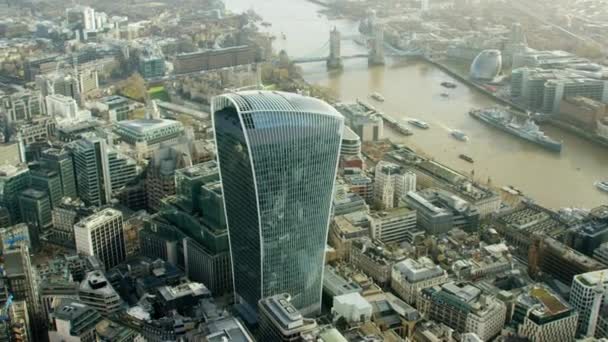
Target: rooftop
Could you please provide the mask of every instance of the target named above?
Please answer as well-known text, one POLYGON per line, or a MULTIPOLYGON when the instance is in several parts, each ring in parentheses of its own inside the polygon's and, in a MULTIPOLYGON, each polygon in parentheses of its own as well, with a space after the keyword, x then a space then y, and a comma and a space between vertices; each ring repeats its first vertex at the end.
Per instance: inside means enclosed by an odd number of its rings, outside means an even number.
POLYGON ((540 316, 550 316, 559 314, 564 312, 570 310, 570 306, 567 302, 551 291, 547 288, 539 286, 540 287, 533 287, 529 292, 529 296, 533 297, 536 301, 538 303, 543 306, 538 308, 534 311, 540 316))
POLYGON ((407 282, 415 282, 422 281, 427 279, 439 277, 445 274, 445 271, 438 266, 428 257, 422 257, 417 260, 409 258, 395 264, 393 268, 406 278, 407 282))
POLYGON ((170 127, 181 128, 182 124, 178 121, 163 119, 139 119, 135 120, 122 121, 115 124, 122 129, 134 133, 132 134, 140 135, 145 134, 151 131, 157 130, 170 127))
POLYGON ((16 176, 17 175, 24 173, 28 171, 28 168, 24 166, 16 166, 18 167, 11 165, 0 165, 0 178, 2 178, 7 177, 7 178, 16 176))
POLYGON ((75 228, 84 228, 91 229, 96 227, 110 220, 113 220, 118 218, 122 218, 122 213, 116 209, 110 208, 106 208, 83 219, 75 225, 75 228))
POLYGON ((164 286, 157 289, 165 301, 170 301, 175 300, 182 297, 189 296, 195 297, 204 296, 211 296, 210 292, 203 284, 194 282, 187 282, 189 283, 182 284, 175 286, 164 286))
POLYGON ((228 107, 228 103, 221 104, 221 102, 227 100, 241 113, 267 111, 269 108, 276 111, 312 113, 333 116, 339 118, 343 118, 341 114, 335 109, 324 101, 291 93, 271 91, 246 91, 242 92, 226 94, 218 97, 213 101, 216 102, 216 108, 228 107))
POLYGON ((286 330, 297 330, 305 328, 307 325, 316 326, 315 320, 310 321, 305 319, 297 309, 293 305, 290 301, 291 297, 287 294, 280 294, 260 300, 259 305, 276 324, 278 324, 281 329, 286 330))

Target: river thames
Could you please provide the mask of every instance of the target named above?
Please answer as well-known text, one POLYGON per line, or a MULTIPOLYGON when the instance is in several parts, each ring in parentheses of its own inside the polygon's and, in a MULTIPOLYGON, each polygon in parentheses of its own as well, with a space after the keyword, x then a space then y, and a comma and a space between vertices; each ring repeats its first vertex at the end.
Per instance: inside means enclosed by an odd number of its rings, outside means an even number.
MULTIPOLYGON (((475 179, 486 182, 489 177, 494 186, 513 185, 541 204, 555 209, 563 207, 582 207, 589 208, 608 203, 608 195, 595 188, 593 182, 602 179, 608 179, 608 149, 597 146, 576 136, 552 127, 541 127, 548 135, 565 143, 561 155, 546 151, 540 147, 484 125, 467 115, 470 109, 496 105, 492 99, 464 85, 430 64, 417 60, 388 58, 386 66, 369 68, 365 59, 345 61, 343 70, 328 72, 323 62, 302 65, 304 77, 309 82, 327 87, 344 102, 362 99, 398 119, 416 118, 429 122, 430 130, 420 130, 413 127, 414 135, 406 138, 385 129, 386 135, 395 142, 403 143, 455 169, 468 173, 474 170, 475 179), (454 128, 466 133, 470 139, 467 143, 455 140, 449 133, 454 128), (381 104, 369 99, 369 93, 380 92, 387 100, 381 104), (440 85, 444 80, 458 84, 456 89, 447 90, 440 85), (473 165, 458 158, 461 153, 469 155, 476 161, 473 165), (449 94, 448 99, 439 95, 444 92, 449 94)), ((332 20, 318 13, 321 7, 305 0, 226 0, 226 8, 236 13, 252 9, 273 25, 267 29, 277 37, 274 46, 276 50, 285 49, 291 57, 312 57, 326 55, 328 48, 322 49, 328 40, 330 29, 335 26, 345 36, 356 35, 358 23, 345 20, 332 20)), ((342 41, 342 55, 366 53, 366 48, 351 41, 342 41)))

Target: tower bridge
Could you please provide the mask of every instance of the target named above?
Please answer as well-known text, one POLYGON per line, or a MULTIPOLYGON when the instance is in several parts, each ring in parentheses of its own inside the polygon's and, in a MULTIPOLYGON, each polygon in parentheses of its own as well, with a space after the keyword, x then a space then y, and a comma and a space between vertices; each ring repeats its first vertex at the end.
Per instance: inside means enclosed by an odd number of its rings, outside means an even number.
POLYGON ((420 56, 424 53, 418 49, 404 50, 400 50, 386 44, 384 40, 384 32, 381 25, 374 25, 371 36, 358 35, 344 36, 334 27, 330 32, 329 40, 320 48, 323 49, 329 44, 329 54, 326 56, 317 56, 294 58, 292 62, 298 64, 321 62, 325 61, 327 65, 328 69, 342 69, 344 60, 367 58, 369 66, 378 65, 383 65, 385 62, 385 49, 390 55, 397 56, 420 56), (341 52, 341 42, 347 40, 357 40, 364 39, 369 49, 368 53, 362 53, 343 56, 341 52))

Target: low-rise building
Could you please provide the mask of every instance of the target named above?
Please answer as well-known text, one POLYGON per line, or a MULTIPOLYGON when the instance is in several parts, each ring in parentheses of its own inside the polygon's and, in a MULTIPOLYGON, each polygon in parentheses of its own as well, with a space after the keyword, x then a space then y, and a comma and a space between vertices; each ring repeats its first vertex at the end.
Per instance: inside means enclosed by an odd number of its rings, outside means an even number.
POLYGON ((96 341, 95 326, 102 318, 96 310, 76 300, 63 300, 55 309, 53 313, 53 320, 55 329, 49 330, 48 334, 50 342, 92 342, 96 341))
POLYGON ((475 333, 484 341, 488 341, 500 333, 505 322, 507 308, 503 302, 482 293, 480 289, 468 283, 455 283, 451 282, 441 286, 423 289, 419 298, 419 308, 429 319, 445 324, 461 334, 466 333, 475 333))
POLYGON ((371 320, 373 306, 357 292, 351 293, 333 297, 332 313, 335 319, 344 318, 349 323, 362 323, 371 320))
POLYGON ((409 304, 415 304, 420 291, 425 288, 431 287, 445 283, 448 279, 447 272, 434 263, 429 257, 422 257, 417 260, 408 258, 393 265, 391 275, 391 288, 405 301, 409 304))
POLYGON ((417 212, 406 207, 402 207, 375 213, 370 216, 371 227, 370 231, 372 239, 381 241, 386 244, 393 243, 400 243, 406 241, 413 244, 414 236, 412 233, 417 229, 417 212))
POLYGON ((352 246, 352 241, 358 238, 369 236, 370 226, 370 222, 366 212, 356 212, 345 215, 335 216, 330 225, 328 243, 336 250, 337 258, 341 260, 349 260, 352 246))
POLYGON ((81 282, 79 290, 79 298, 82 303, 96 310, 102 315, 107 316, 122 310, 123 301, 101 271, 93 271, 88 273, 83 281, 81 282))
POLYGON ((259 322, 259 341, 297 341, 301 335, 308 333, 317 328, 316 320, 304 318, 300 312, 294 307, 288 294, 280 294, 260 300, 258 304, 258 308, 260 313, 259 322))
POLYGON ((392 266, 406 257, 398 251, 394 251, 388 250, 385 246, 380 243, 374 243, 368 238, 360 238, 360 239, 353 241, 351 251, 351 261, 352 265, 359 269, 372 278, 378 283, 382 285, 386 285, 390 283, 391 277, 392 266))

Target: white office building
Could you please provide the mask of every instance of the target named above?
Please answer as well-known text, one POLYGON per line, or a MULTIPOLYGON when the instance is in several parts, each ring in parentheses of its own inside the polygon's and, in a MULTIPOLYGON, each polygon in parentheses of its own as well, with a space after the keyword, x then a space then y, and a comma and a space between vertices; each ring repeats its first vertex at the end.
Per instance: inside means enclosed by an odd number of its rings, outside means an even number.
POLYGON ((373 309, 370 303, 358 292, 349 293, 333 297, 333 302, 332 313, 335 319, 342 317, 349 323, 363 323, 371 320, 372 313, 373 309))
POLYGON ((606 293, 608 292, 608 269, 590 272, 574 276, 570 294, 570 303, 576 308, 579 314, 577 334, 583 336, 602 338, 608 337, 608 317, 601 313, 602 306, 606 305, 608 302, 606 293))
POLYGON ((111 208, 107 208, 83 219, 74 226, 76 246, 77 251, 81 254, 89 256, 96 256, 105 266, 107 270, 125 261, 126 253, 123 225, 123 214, 119 211, 111 208))
POLYGON ((401 166, 388 162, 382 161, 377 164, 375 171, 374 192, 374 201, 377 208, 384 209, 391 209, 397 206, 401 197, 406 195, 409 191, 416 191, 416 176, 413 172, 405 171, 401 166))
POLYGON ((369 220, 371 223, 371 229, 372 239, 379 240, 386 244, 393 243, 407 242, 412 243, 414 234, 413 234, 416 229, 417 219, 417 212, 408 208, 403 207, 375 213, 370 216, 369 220))

